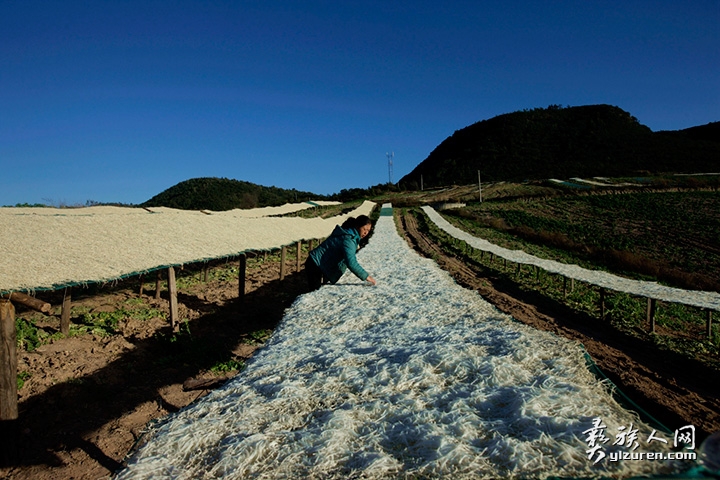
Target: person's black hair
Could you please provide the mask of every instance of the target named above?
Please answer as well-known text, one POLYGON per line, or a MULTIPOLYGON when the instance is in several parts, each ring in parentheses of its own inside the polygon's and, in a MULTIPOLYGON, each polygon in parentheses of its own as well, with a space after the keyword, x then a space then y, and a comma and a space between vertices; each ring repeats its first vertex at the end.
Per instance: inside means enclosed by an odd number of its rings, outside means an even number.
POLYGON ((342 224, 342 228, 346 229, 351 228, 359 231, 361 227, 372 223, 371 219, 366 215, 361 215, 357 217, 350 217, 342 224))

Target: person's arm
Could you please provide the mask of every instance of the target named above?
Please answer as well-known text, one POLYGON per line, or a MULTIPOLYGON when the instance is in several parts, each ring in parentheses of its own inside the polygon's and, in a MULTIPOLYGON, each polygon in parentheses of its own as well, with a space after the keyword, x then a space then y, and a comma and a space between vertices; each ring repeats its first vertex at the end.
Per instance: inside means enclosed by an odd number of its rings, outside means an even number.
MULTIPOLYGON (((368 280, 369 275, 360 265, 357 261, 356 256, 357 242, 352 237, 348 236, 344 239, 343 244, 345 262, 350 271, 363 281, 368 280)), ((371 283, 375 284, 373 278, 371 283)))

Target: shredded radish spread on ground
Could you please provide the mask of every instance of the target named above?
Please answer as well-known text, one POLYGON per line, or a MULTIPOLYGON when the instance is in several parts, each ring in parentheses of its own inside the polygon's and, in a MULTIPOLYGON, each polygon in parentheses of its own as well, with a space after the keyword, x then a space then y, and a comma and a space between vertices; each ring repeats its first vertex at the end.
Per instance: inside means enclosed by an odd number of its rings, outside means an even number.
POLYGON ((423 210, 436 226, 453 237, 464 241, 474 248, 490 252, 500 257, 517 263, 537 266, 549 272, 558 274, 594 285, 617 291, 656 299, 669 302, 673 302, 720 311, 720 293, 712 291, 704 291, 688 290, 662 285, 656 282, 636 280, 622 277, 601 270, 591 270, 575 265, 539 258, 520 250, 512 250, 491 243, 484 239, 476 237, 452 225, 436 211, 432 207, 424 206, 423 210))
MULTIPOLYGON (((76 284, 110 281, 164 267, 228 257, 249 251, 269 250, 300 241, 326 237, 348 217, 371 213, 376 203, 366 201, 351 212, 329 218, 261 217, 257 210, 253 213, 238 209, 222 212, 189 211, 158 207, 150 211, 140 208, 116 207, 94 207, 71 209, 0 208, 0 293, 38 289, 56 289, 76 284)), ((268 209, 257 209, 267 213, 268 209)))
POLYGON ((617 429, 638 429, 639 450, 665 451, 664 443, 644 444, 653 429, 616 403, 605 386, 588 371, 580 345, 523 325, 497 310, 475 293, 459 286, 431 260, 418 256, 398 234, 391 216, 381 216, 368 246, 358 253, 359 262, 379 281, 376 287, 367 286, 349 273, 338 282, 297 298, 266 345, 248 362, 246 369, 225 386, 183 410, 151 426, 118 478, 500 478, 589 477, 645 475, 678 471, 679 466, 662 461, 610 461, 589 455, 588 432, 596 418, 601 419, 610 441, 598 444, 604 453, 633 451, 621 444, 612 446, 617 429))

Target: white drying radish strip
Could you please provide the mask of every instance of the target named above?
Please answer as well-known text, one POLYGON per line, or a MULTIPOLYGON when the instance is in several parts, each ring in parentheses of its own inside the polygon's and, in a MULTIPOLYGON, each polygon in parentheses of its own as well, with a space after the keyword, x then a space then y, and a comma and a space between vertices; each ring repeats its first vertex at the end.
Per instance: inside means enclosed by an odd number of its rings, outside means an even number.
MULTIPOLYGON (((433 262, 416 255, 398 235, 391 216, 380 217, 369 245, 359 253, 359 261, 378 281, 377 288, 363 285, 349 273, 337 284, 299 297, 286 314, 267 345, 257 352, 245 369, 233 381, 182 411, 152 426, 118 478, 374 478, 437 477, 458 478, 631 476, 673 471, 680 467, 656 461, 597 462, 589 458, 585 434, 595 418, 601 417, 611 441, 602 445, 604 452, 627 451, 623 445, 612 446, 612 433, 623 427, 638 429, 638 439, 646 439, 653 430, 616 403, 603 385, 587 370, 580 345, 525 326, 496 310, 475 293, 459 286, 433 262)), ((652 451, 661 451, 665 444, 652 443, 652 451)))
POLYGON ((490 252, 502 258, 521 264, 534 265, 547 271, 612 290, 660 300, 716 310, 720 311, 720 293, 711 291, 700 291, 688 290, 661 285, 655 282, 635 280, 622 277, 600 270, 591 270, 575 265, 539 258, 520 250, 513 250, 501 247, 481 238, 475 237, 451 224, 431 207, 425 206, 423 210, 437 227, 453 237, 464 241, 469 245, 477 249, 490 252))

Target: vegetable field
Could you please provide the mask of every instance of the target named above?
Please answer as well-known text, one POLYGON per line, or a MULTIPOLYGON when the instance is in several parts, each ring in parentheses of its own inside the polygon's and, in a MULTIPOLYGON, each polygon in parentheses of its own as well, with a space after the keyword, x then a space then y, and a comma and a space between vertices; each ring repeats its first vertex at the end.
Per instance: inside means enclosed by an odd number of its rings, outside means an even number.
POLYGON ((667 192, 554 197, 529 201, 487 202, 463 209, 455 218, 463 228, 507 248, 519 248, 544 257, 586 265, 599 263, 614 271, 639 276, 654 276, 678 287, 717 290, 720 278, 720 192, 667 192))

